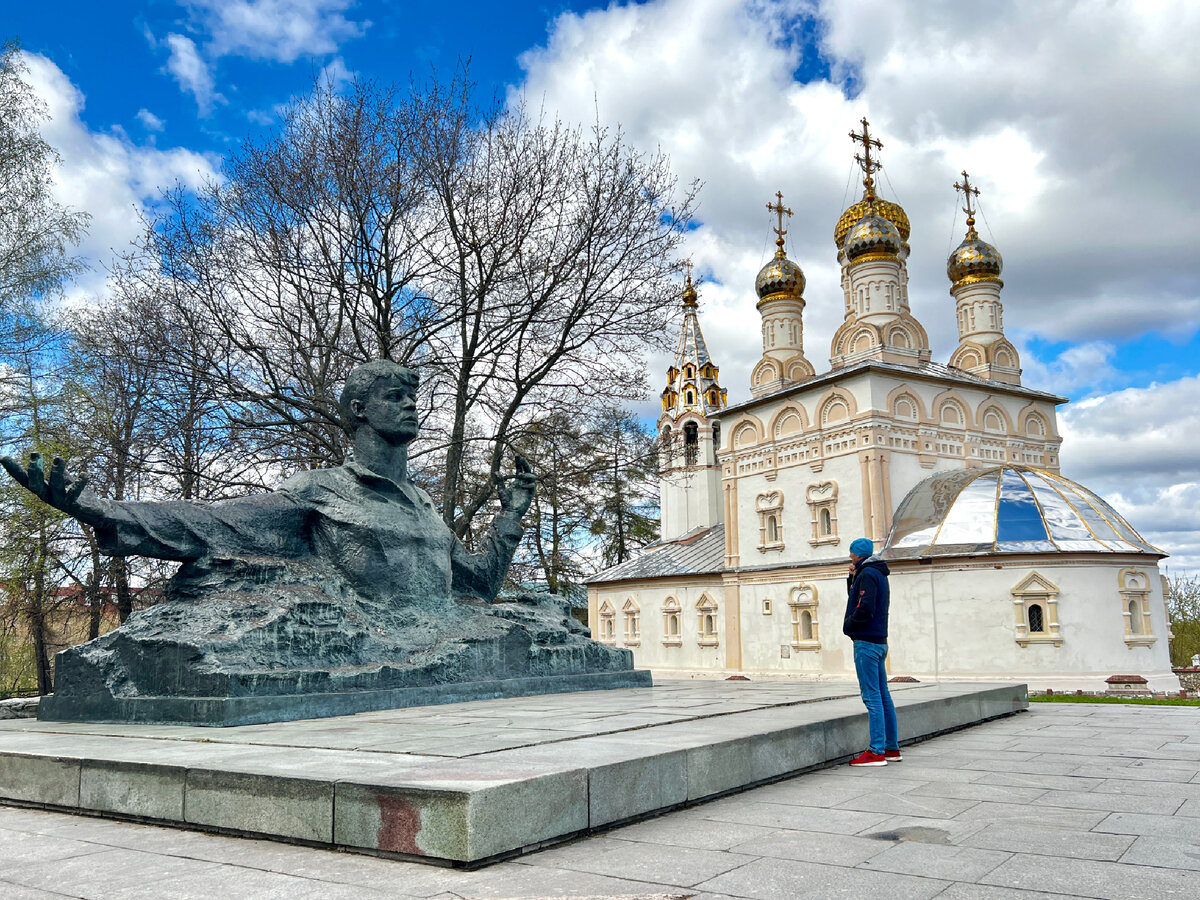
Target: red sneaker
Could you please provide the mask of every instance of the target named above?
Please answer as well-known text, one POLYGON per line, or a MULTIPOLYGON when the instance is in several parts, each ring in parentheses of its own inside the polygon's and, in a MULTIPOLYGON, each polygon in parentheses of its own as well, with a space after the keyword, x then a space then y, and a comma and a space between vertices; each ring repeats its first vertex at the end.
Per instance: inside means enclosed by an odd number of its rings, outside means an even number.
POLYGON ((887 762, 898 762, 902 760, 902 754, 899 748, 894 749, 885 749, 884 756, 887 762))
POLYGON ((883 754, 877 754, 867 750, 855 758, 850 761, 849 765, 857 767, 872 766, 886 766, 887 760, 883 754))

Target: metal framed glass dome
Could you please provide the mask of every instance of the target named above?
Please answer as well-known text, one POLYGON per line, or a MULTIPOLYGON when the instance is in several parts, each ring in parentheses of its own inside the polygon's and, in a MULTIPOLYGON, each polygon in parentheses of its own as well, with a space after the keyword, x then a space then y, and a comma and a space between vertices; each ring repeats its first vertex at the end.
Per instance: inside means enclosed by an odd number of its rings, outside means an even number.
POLYGON ((1107 502, 1086 488, 1058 474, 1041 469, 1014 465, 940 473, 917 484, 899 505, 884 553, 887 558, 1018 553, 1093 552, 1165 554, 1144 540, 1107 502))

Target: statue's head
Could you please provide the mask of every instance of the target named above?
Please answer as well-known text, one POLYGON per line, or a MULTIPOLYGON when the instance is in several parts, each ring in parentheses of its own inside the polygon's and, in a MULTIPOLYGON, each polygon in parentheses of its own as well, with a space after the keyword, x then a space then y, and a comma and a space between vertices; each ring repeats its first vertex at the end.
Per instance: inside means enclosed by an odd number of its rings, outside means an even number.
POLYGON ((368 425, 386 439, 407 442, 417 435, 417 422, 415 396, 419 380, 417 371, 388 360, 376 360, 357 367, 349 373, 340 397, 339 408, 351 432, 356 433, 361 426, 368 425))

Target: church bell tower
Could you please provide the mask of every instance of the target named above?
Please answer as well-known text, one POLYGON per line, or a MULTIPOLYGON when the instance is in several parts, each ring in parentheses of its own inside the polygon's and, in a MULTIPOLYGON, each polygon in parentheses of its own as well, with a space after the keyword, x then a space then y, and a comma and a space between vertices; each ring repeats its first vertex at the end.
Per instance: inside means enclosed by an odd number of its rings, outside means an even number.
POLYGON ((709 420, 709 415, 727 406, 726 390, 719 385, 719 370, 709 356, 698 318, 698 294, 692 281, 690 261, 682 296, 684 319, 673 363, 668 369, 666 386, 662 393, 662 412, 658 421, 661 526, 661 540, 677 538, 698 528, 717 524, 721 519, 721 472, 716 460, 716 452, 720 445, 719 424, 709 420))

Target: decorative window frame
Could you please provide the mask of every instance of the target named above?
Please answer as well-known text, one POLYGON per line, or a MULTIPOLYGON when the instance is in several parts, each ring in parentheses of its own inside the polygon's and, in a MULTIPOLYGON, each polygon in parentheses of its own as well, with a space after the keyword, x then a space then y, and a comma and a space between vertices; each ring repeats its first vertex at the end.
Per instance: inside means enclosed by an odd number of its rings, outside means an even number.
POLYGON ((791 623, 792 632, 790 645, 793 650, 802 651, 817 651, 821 649, 819 630, 818 612, 819 604, 817 586, 807 583, 801 583, 793 587, 789 593, 788 605, 791 613, 791 623), (807 616, 810 627, 808 637, 804 633, 805 616, 807 616))
POLYGON ((640 606, 634 597, 630 596, 622 606, 623 622, 623 646, 640 646, 641 642, 640 619, 640 606))
POLYGON ((1146 571, 1133 567, 1125 567, 1118 572, 1118 581, 1124 625, 1124 640, 1128 647, 1151 646, 1158 640, 1153 631, 1153 626, 1150 611, 1150 575, 1146 571))
POLYGON ((782 515, 784 504, 784 496, 782 490, 771 490, 758 495, 755 502, 756 510, 759 514, 760 526, 760 540, 758 548, 761 552, 780 551, 785 547, 782 515), (770 527, 773 519, 775 528, 770 527))
POLYGON ((598 630, 599 634, 597 640, 601 643, 616 646, 616 634, 615 627, 616 611, 609 599, 605 599, 598 609, 599 626, 598 630))
POLYGON ((696 607, 698 622, 698 645, 702 647, 715 647, 719 645, 718 619, 718 604, 708 593, 704 593, 696 603, 696 607))
POLYGON ((673 597, 667 597, 662 606, 663 622, 663 632, 662 645, 668 647, 678 647, 682 645, 682 626, 681 609, 679 601, 673 597))
POLYGON ((1032 572, 1011 589, 1014 604, 1015 622, 1015 640, 1022 648, 1032 644, 1051 644, 1056 647, 1061 647, 1063 640, 1058 619, 1057 604, 1060 589, 1046 578, 1036 572, 1032 572), (1043 629, 1037 632, 1031 631, 1029 619, 1030 609, 1035 606, 1041 607, 1043 629))
POLYGON ((833 479, 808 485, 806 497, 810 510, 812 529, 812 536, 809 541, 810 545, 814 546, 839 544, 837 512, 838 484, 833 479), (822 531, 822 513, 827 513, 831 531, 827 534, 822 531))
POLYGON ((765 616, 769 616, 773 614, 773 600, 770 598, 762 598, 761 603, 761 613, 765 616))

